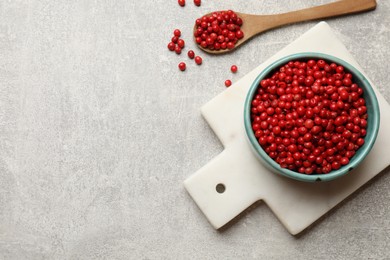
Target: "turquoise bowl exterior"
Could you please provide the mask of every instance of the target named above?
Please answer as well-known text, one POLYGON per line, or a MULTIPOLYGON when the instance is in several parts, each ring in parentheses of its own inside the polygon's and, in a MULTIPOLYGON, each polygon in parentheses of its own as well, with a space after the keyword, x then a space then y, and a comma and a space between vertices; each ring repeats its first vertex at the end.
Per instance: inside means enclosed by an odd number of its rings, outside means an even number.
POLYGON ((298 53, 284 57, 274 62, 266 68, 260 73, 252 84, 246 98, 244 106, 244 123, 247 136, 253 151, 263 164, 272 171, 276 173, 296 180, 308 182, 325 181, 329 181, 341 177, 359 165, 369 153, 373 146, 377 137, 380 123, 380 113, 378 101, 371 85, 361 72, 351 65, 343 60, 333 56, 321 53, 298 53), (353 81, 359 85, 364 91, 363 96, 366 102, 368 117, 367 133, 365 137, 365 142, 363 146, 359 148, 355 155, 351 158, 350 163, 338 169, 326 174, 314 174, 308 175, 300 173, 283 168, 271 158, 267 154, 262 148, 258 142, 252 130, 250 117, 251 103, 261 80, 267 77, 281 66, 292 60, 306 61, 310 59, 322 59, 328 62, 334 62, 340 65, 344 66, 345 70, 353 75, 353 81))

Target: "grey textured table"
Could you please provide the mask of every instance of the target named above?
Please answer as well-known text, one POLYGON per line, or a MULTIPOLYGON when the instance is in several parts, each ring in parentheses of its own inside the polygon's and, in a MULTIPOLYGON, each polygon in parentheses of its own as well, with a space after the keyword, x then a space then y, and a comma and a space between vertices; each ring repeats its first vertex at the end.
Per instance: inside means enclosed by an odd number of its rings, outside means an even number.
MULTIPOLYGON (((194 20, 208 11, 227 9, 258 14, 285 12, 331 1, 261 0, 204 1, 198 8, 189 0, 183 9, 174 1, 38 1, 25 1, 1 1, 0 6, 0 259, 287 259, 390 259, 390 177, 388 169, 300 236, 295 238, 287 232, 264 204, 260 204, 223 232, 214 230, 183 188, 182 181, 222 151, 222 146, 201 116, 198 108, 224 90, 224 80, 230 78, 234 82, 313 26, 316 22, 297 24, 268 32, 254 39, 230 55, 212 56, 201 53, 205 63, 198 67, 183 54, 178 56, 165 48, 174 28, 180 28, 187 43, 185 50, 193 49, 200 53, 190 39, 194 20), (181 60, 188 62, 184 74, 176 68, 181 60), (233 76, 229 70, 231 64, 239 65, 239 72, 233 76)), ((390 101, 389 79, 390 41, 390 1, 378 0, 378 8, 373 12, 328 20, 328 22, 388 101, 390 101)))

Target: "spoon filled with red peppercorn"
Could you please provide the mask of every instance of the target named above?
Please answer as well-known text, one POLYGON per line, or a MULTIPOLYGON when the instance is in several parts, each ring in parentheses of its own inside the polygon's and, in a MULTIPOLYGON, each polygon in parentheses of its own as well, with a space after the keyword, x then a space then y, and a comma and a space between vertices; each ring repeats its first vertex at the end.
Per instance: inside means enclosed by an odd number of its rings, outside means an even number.
POLYGON ((196 20, 194 28, 194 40, 203 51, 214 54, 220 54, 232 51, 256 35, 265 31, 285 25, 300 22, 331 17, 356 13, 376 9, 376 0, 340 0, 335 2, 323 5, 285 13, 270 15, 254 15, 235 12, 231 10, 225 11, 220 11, 207 14, 196 20))

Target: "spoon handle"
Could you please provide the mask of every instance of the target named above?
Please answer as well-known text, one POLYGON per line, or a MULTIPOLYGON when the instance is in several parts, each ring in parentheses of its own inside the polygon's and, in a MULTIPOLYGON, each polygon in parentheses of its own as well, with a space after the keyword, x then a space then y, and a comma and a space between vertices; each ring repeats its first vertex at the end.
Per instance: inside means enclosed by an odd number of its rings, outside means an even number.
MULTIPOLYGON (((289 24, 323 18, 332 17, 349 14, 356 13, 364 11, 372 10, 376 8, 376 0, 342 0, 323 5, 295 11, 280 14, 270 15, 266 15, 267 19, 263 16, 263 19, 261 19, 261 24, 263 28, 270 29, 284 25, 289 24)), ((260 22, 260 18, 258 21, 260 22)))

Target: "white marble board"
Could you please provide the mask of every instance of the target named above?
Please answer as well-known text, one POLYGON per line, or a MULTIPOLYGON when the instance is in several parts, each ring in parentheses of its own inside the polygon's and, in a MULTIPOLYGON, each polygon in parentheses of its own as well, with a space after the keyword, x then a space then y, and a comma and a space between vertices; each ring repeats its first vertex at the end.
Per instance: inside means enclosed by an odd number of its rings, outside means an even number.
POLYGON ((390 145, 390 106, 373 84, 378 100, 381 113, 381 124, 377 140, 372 150, 360 166, 341 178, 330 182, 304 183, 271 173, 254 156, 246 139, 243 121, 243 108, 245 98, 251 84, 259 73, 267 66, 279 58, 290 54, 302 52, 319 52, 329 54, 345 60, 360 70, 367 77, 363 70, 332 31, 326 22, 321 22, 256 68, 234 84, 228 89, 203 106, 201 110, 202 114, 222 143, 225 148, 223 152, 183 182, 186 189, 214 228, 219 229, 254 203, 260 200, 264 201, 291 234, 298 234, 388 166, 390 162, 390 155, 387 150, 390 145), (217 193, 216 188, 217 184, 223 184, 227 189, 222 193, 217 193))

